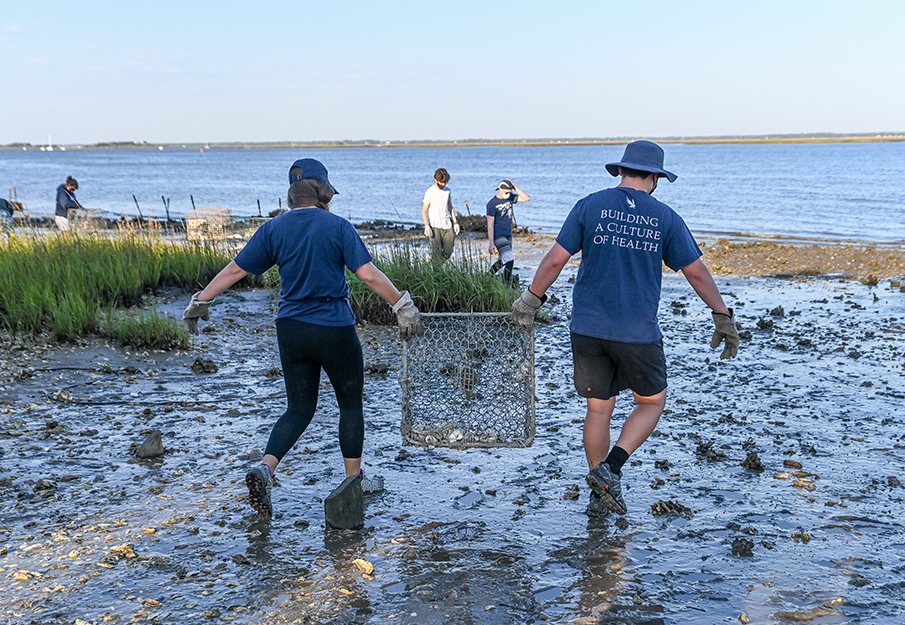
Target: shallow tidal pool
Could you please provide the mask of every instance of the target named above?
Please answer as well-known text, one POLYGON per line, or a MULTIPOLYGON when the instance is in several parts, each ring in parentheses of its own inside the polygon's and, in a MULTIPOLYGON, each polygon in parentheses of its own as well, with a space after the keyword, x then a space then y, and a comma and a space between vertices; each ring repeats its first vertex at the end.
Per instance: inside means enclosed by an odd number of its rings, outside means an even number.
MULTIPOLYGON (((244 472, 259 460, 271 426, 283 410, 284 395, 272 319, 277 301, 270 292, 229 292, 212 310, 212 323, 190 353, 131 353, 97 342, 58 347, 41 359, 10 355, 0 393, 0 623, 634 623, 896 623, 905 621, 905 527, 902 520, 905 468, 905 295, 883 282, 873 287, 835 280, 717 279, 744 335, 737 360, 721 361, 710 347, 711 317, 681 276, 665 275, 661 311, 670 380, 667 410, 653 436, 633 455, 623 473, 628 515, 588 518, 581 427, 585 407, 572 388, 568 320, 571 287, 568 272, 550 289, 561 301, 552 310, 553 323, 535 328, 537 433, 530 449, 453 449, 404 446, 400 434, 400 348, 394 328, 360 328, 366 363, 387 364, 370 368, 365 381, 365 469, 386 479, 387 491, 367 499, 364 530, 339 532, 325 530, 323 500, 344 478, 336 432, 337 410, 326 376, 315 420, 280 467, 272 521, 261 521, 245 502, 244 472), (134 450, 154 427, 162 432, 166 455, 156 460, 135 461, 134 450), (197 373, 190 367, 199 356, 217 365, 213 373, 197 373)), ((186 296, 161 301, 157 309, 181 314, 186 296)), ((632 404, 627 391, 617 400, 617 428, 632 404)))

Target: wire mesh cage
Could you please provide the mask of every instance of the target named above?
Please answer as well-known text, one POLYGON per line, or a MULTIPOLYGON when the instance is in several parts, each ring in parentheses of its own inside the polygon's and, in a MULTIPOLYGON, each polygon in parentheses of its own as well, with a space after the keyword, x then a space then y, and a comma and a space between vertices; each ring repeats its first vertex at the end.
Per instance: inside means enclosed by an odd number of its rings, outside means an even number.
POLYGON ((533 443, 535 432, 534 376, 534 351, 533 330, 527 330, 513 323, 509 313, 424 313, 422 317, 425 333, 404 344, 402 386, 403 394, 401 432, 405 443, 427 447, 441 446, 457 448, 480 447, 527 447, 533 443))
POLYGON ((105 221, 99 209, 90 209, 81 208, 77 209, 68 209, 67 216, 71 229, 76 232, 95 232, 104 229, 104 225, 105 221))
POLYGON ((232 223, 231 209, 225 208, 202 208, 186 212, 186 238, 190 241, 207 241, 222 240, 226 238, 232 223))
POLYGON ((226 228, 227 236, 230 240, 239 241, 247 241, 254 235, 258 228, 269 221, 270 217, 250 217, 240 219, 238 218, 234 221, 226 228))

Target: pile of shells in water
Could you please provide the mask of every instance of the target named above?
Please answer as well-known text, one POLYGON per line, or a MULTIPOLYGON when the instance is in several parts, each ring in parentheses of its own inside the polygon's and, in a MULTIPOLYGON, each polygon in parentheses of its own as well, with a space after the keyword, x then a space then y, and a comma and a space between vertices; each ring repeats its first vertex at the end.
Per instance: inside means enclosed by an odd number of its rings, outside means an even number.
POLYGON ((450 423, 440 428, 420 430, 412 429, 404 436, 408 443, 429 448, 438 446, 455 447, 463 447, 487 445, 504 445, 513 443, 511 438, 493 432, 489 430, 479 434, 474 431, 458 427, 454 423, 450 423))

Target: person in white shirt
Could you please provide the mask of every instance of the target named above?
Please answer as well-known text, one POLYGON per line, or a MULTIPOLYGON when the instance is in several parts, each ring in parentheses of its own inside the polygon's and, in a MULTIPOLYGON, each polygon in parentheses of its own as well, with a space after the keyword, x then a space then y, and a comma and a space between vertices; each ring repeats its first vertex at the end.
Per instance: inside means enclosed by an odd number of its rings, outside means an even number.
POLYGON ((423 202, 422 217, 425 226, 424 233, 430 242, 433 262, 444 262, 452 256, 455 237, 461 231, 451 199, 451 192, 446 186, 450 178, 446 169, 438 168, 434 175, 435 184, 426 191, 423 202))

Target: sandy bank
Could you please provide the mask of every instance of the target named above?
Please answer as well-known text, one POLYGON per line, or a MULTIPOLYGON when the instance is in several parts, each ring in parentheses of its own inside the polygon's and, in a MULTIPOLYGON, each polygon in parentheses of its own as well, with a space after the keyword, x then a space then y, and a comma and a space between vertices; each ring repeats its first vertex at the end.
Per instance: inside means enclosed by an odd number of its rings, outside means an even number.
MULTIPOLYGON (((905 247, 868 242, 846 243, 825 241, 810 243, 778 243, 771 241, 732 242, 726 239, 699 239, 704 255, 704 261, 715 275, 747 278, 754 277, 800 277, 815 276, 836 277, 861 281, 867 284, 875 284, 879 281, 890 279, 897 288, 905 281, 905 247)), ((535 266, 554 242, 554 237, 531 234, 515 238, 514 245, 518 263, 535 266)))

